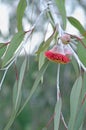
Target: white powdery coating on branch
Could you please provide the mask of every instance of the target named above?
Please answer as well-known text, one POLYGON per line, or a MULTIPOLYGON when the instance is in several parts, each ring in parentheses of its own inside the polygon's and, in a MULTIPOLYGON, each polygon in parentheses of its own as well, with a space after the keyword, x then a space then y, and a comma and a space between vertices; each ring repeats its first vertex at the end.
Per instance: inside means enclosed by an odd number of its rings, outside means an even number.
POLYGON ((55 1, 51 0, 40 0, 40 4, 42 8, 42 11, 46 9, 46 8, 49 9, 50 12, 54 21, 54 23, 56 27, 58 32, 61 33, 63 32, 62 27, 61 29, 60 23, 61 21, 60 20, 61 16, 60 15, 57 7, 55 1))

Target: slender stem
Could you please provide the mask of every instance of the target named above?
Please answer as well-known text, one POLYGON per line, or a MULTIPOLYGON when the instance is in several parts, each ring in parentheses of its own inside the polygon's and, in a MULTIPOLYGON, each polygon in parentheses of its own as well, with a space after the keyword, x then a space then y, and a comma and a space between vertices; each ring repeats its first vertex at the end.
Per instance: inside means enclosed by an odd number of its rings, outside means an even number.
POLYGON ((55 112, 51 117, 46 126, 46 128, 48 128, 53 120, 54 120, 55 114, 55 112))
POLYGON ((60 64, 58 64, 57 73, 57 101, 58 101, 60 97, 60 93, 59 84, 59 78, 60 68, 60 64))
POLYGON ((61 26, 59 18, 58 10, 56 6, 55 5, 55 4, 52 0, 48 0, 46 1, 49 9, 52 17, 54 21, 57 31, 61 36, 64 32, 64 31, 61 26))
MULTIPOLYGON (((35 22, 31 28, 32 32, 33 31, 35 27, 36 27, 39 22, 41 17, 43 17, 41 16, 45 14, 43 13, 46 13, 48 8, 45 8, 39 15, 35 22)), ((28 32, 27 30, 26 33, 28 32)))
POLYGON ((0 91, 2 86, 2 85, 6 76, 8 70, 12 64, 13 64, 14 60, 3 70, 5 70, 4 74, 0 82, 0 91))
POLYGON ((52 0, 48 0, 46 1, 50 11, 55 24, 55 25, 59 25, 60 23, 59 18, 57 16, 58 13, 55 6, 53 6, 54 2, 53 4, 52 0))
POLYGON ((61 111, 61 119, 66 129, 67 130, 68 130, 68 127, 64 119, 64 117, 61 111))
POLYGON ((80 69, 81 69, 81 66, 82 68, 86 73, 86 68, 80 60, 78 56, 69 44, 68 46, 72 51, 73 55, 75 58, 78 64, 80 69))
POLYGON ((7 73, 8 69, 6 69, 2 78, 0 84, 0 91, 2 86, 2 85, 7 73))

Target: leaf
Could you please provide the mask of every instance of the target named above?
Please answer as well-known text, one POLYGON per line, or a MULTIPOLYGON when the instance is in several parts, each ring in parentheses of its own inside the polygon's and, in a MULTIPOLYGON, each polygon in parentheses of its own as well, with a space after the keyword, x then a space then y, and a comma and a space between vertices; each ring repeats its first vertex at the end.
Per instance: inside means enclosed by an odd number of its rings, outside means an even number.
POLYGON ((2 57, 6 50, 7 46, 5 43, 0 43, 0 69, 2 65, 2 57))
POLYGON ((59 128, 60 119, 61 109, 62 105, 61 98, 57 101, 55 108, 55 112, 54 123, 54 130, 58 130, 59 128))
POLYGON ((56 29, 54 29, 54 31, 50 37, 45 41, 42 42, 37 52, 35 53, 38 54, 39 54, 48 48, 51 42, 54 38, 56 34, 56 29))
POLYGON ((86 113, 86 99, 83 105, 82 105, 78 115, 77 117, 77 121, 76 119, 74 130, 78 130, 81 126, 85 117, 86 113))
POLYGON ((16 100, 18 89, 18 81, 16 81, 13 87, 13 108, 15 106, 16 100))
POLYGON ((65 4, 65 0, 55 0, 60 13, 62 17, 63 23, 63 27, 65 30, 66 26, 66 13, 65 4))
MULTIPOLYGON (((40 70, 44 63, 45 59, 44 52, 41 52, 39 55, 39 70, 40 70)), ((42 74, 41 81, 43 84, 43 76, 42 74)))
POLYGON ((41 53, 42 52, 47 48, 48 48, 50 44, 52 39, 51 38, 49 39, 45 42, 43 44, 38 50, 36 53, 37 54, 41 53))
POLYGON ((82 86, 82 80, 81 75, 75 82, 71 91, 70 100, 70 117, 68 126, 68 130, 74 130, 74 126, 77 113, 78 108, 79 100, 80 95, 82 86))
POLYGON ((53 28, 54 28, 54 20, 50 11, 50 10, 46 12, 46 16, 49 18, 49 22, 50 22, 53 28))
MULTIPOLYGON (((39 55, 39 65, 38 63, 39 67, 39 71, 40 70, 44 62, 45 57, 44 56, 44 50, 40 52, 39 55)), ((42 43, 41 45, 42 47, 44 43, 42 43)))
POLYGON ((9 130, 9 129, 13 123, 16 116, 16 113, 14 111, 11 115, 11 116, 8 123, 7 124, 4 129, 5 130, 9 130))
POLYGON ((27 65, 27 57, 26 57, 21 67, 19 78, 18 84, 18 88, 16 98, 15 106, 15 110, 18 110, 20 105, 21 99, 22 88, 23 80, 24 78, 27 65))
MULTIPOLYGON (((77 46, 77 53, 79 58, 86 68, 86 49, 83 45, 79 43, 77 46)), ((84 44, 86 41, 85 37, 83 40, 84 44)))
POLYGON ((11 59, 13 56, 15 52, 19 46, 22 41, 24 37, 24 32, 19 32, 15 34, 11 41, 11 42, 8 47, 6 53, 5 51, 5 55, 2 60, 3 60, 2 63, 2 67, 8 64, 11 59))
POLYGON ((27 65, 27 58, 25 58, 24 62, 23 62, 22 66, 21 66, 20 75, 19 76, 18 86, 17 86, 17 82, 15 82, 15 84, 14 84, 14 91, 13 91, 13 105, 14 105, 13 110, 9 120, 6 126, 5 126, 4 130, 8 130, 11 126, 12 125, 16 117, 16 114, 17 114, 20 105, 20 102, 21 102, 21 93, 23 92, 21 91, 22 85, 23 84, 23 78, 24 78, 25 70, 26 70, 26 65, 27 65), (17 88, 18 87, 18 88, 17 88))
POLYGON ((5 79, 8 69, 5 70, 0 82, 0 91, 2 86, 2 85, 5 79))
POLYGON ((86 112, 86 72, 84 72, 83 75, 83 84, 81 93, 81 97, 80 102, 81 100, 80 105, 79 109, 80 107, 80 109, 78 113, 77 118, 75 123, 74 130, 78 129, 81 130, 82 130, 82 127, 83 125, 86 112), (81 106, 81 104, 82 104, 82 105, 81 106))
POLYGON ((25 102, 19 111, 18 114, 19 115, 21 111, 22 111, 29 101, 33 95, 37 88, 42 76, 47 68, 48 66, 48 62, 49 64, 48 60, 42 67, 39 72, 38 71, 37 77, 30 92, 30 93, 25 102))
POLYGON ((78 129, 81 130, 82 130, 82 124, 84 123, 84 119, 86 114, 86 72, 84 72, 83 79, 83 84, 81 94, 81 99, 80 106, 80 110, 79 110, 75 124, 74 130, 78 129), (81 104, 82 104, 82 105, 81 106, 81 104))
MULTIPOLYGON (((56 33, 56 29, 54 29, 54 31, 50 37, 45 41, 42 42, 37 52, 35 53, 38 54, 39 54, 39 65, 38 63, 39 67, 38 65, 39 69, 40 70, 44 63, 45 59, 44 53, 48 48, 56 33)), ((41 80, 43 83, 43 77, 42 75, 41 80)))
POLYGON ((81 99, 82 101, 86 93, 86 72, 84 72, 83 77, 83 84, 81 96, 81 99))
MULTIPOLYGON (((46 46, 46 47, 41 53, 40 51, 39 58, 39 65, 38 63, 39 67, 38 65, 39 69, 40 70, 43 65, 45 61, 45 58, 44 53, 48 48, 48 46, 46 46)), ((41 81, 42 83, 43 81, 43 76, 42 74, 41 81)), ((51 43, 48 42, 48 44, 47 43, 44 44, 47 44, 47 45, 51 43)))
POLYGON ((85 31, 86 32, 84 28, 81 24, 76 18, 72 17, 67 17, 69 21, 74 27, 78 29, 81 34, 84 35, 85 31))
POLYGON ((20 0, 17 8, 17 25, 18 31, 23 31, 22 20, 22 19, 24 15, 25 10, 27 5, 26 0, 20 0))
POLYGON ((5 43, 0 43, 0 60, 6 50, 7 46, 5 43))
POLYGON ((80 72, 78 64, 75 58, 73 56, 72 59, 72 64, 76 75, 78 78, 78 76, 80 72))
POLYGON ((81 124, 81 128, 80 126, 79 130, 83 130, 83 126, 81 124))

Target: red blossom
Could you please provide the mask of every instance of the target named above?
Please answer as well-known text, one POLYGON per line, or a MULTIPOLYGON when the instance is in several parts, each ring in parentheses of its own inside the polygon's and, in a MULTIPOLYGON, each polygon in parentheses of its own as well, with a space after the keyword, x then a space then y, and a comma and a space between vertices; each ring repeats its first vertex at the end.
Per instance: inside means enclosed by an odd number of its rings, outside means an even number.
POLYGON ((59 53, 54 52, 50 50, 45 52, 45 56, 50 60, 57 63, 66 64, 70 62, 70 60, 66 55, 59 53))

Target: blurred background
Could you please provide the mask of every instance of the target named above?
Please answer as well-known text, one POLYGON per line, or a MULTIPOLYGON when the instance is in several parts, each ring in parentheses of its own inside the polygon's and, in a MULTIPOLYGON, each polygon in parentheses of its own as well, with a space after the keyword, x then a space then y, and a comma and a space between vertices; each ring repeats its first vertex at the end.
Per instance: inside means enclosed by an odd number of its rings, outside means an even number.
MULTIPOLYGON (((50 63, 44 75, 43 83, 40 83, 38 88, 34 94, 30 101, 20 115, 18 116, 10 129, 11 130, 42 130, 42 128, 46 126, 48 122, 51 118, 53 116, 55 107, 56 99, 56 78, 57 64, 51 63, 50 63)), ((35 53, 43 38, 46 30, 46 26, 48 26, 47 36, 51 35, 52 29, 52 28, 50 24, 48 24, 48 20, 47 20, 46 16, 42 16, 39 21, 36 29, 31 40, 29 41, 28 42, 28 46, 26 45, 25 44, 26 48, 27 54, 29 50, 29 57, 30 63, 28 66, 28 70, 25 75, 22 93, 23 99, 23 103, 27 97, 34 82, 36 78, 38 70, 38 61, 36 57, 35 58, 35 53)), ((0 0, 0 43, 10 41, 15 32, 17 32, 16 13, 16 9, 19 1, 17 0, 0 0)), ((3 130, 4 127, 7 123, 9 119, 11 112, 12 108, 13 92, 13 88, 16 77, 15 71, 15 67, 16 66, 12 65, 8 72, 1 90, 0 91, 0 130, 3 130)), ((69 98, 71 89, 74 82, 77 76, 77 75, 74 68, 72 63, 67 64, 69 65, 61 65, 60 82, 60 87, 63 105, 62 103, 62 111, 66 121, 67 123, 69 119, 69 98)), ((86 1, 84 0, 66 0, 65 7, 66 5, 67 16, 73 16, 77 18, 81 22, 84 27, 86 27, 86 21, 85 23, 86 15, 86 1)), ((42 3, 39 2, 39 0, 27 0, 28 5, 26 9, 23 21, 24 30, 28 30, 34 23, 39 15, 42 9, 42 3)), ((67 32, 75 34, 78 34, 78 31, 72 26, 67 22, 67 29, 66 27, 67 32)), ((23 60, 24 60, 24 56, 22 55, 21 55, 18 60, 17 65, 16 65, 18 70, 19 70, 23 60)), ((49 130, 53 130, 53 121, 49 124, 48 128, 49 130)), ((60 125, 60 130, 65 130, 62 121, 60 125)), ((3 72, 1 72, 0 75, 0 79, 2 78, 3 72)), ((86 128, 84 124, 84 130, 86 128)))

